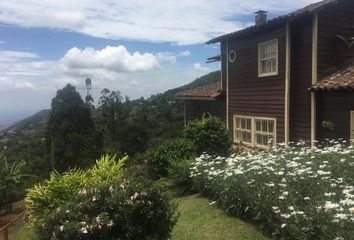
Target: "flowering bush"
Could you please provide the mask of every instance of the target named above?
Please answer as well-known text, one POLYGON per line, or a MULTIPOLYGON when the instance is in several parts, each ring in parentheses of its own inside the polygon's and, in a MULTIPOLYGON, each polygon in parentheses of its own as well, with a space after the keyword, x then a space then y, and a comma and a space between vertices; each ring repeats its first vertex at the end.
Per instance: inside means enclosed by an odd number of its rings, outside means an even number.
POLYGON ((354 149, 344 141, 340 142, 332 140, 329 145, 310 148, 302 141, 291 147, 278 146, 269 152, 259 151, 246 152, 239 155, 232 155, 226 158, 203 155, 195 160, 191 168, 191 175, 196 187, 213 198, 220 206, 228 212, 260 223, 264 228, 272 233, 274 238, 285 239, 354 239, 354 149))
POLYGON ((87 240, 106 239, 125 239, 134 240, 138 239, 165 240, 169 238, 173 226, 176 221, 174 213, 176 209, 169 205, 168 201, 155 189, 149 189, 148 187, 134 183, 125 183, 118 186, 105 186, 98 188, 86 189, 82 189, 78 192, 73 201, 60 204, 58 208, 44 216, 44 223, 37 228, 41 239, 83 239, 87 240))
POLYGON ((127 179, 122 168, 127 158, 116 161, 115 157, 107 155, 99 159, 93 167, 85 171, 81 170, 73 170, 62 175, 57 173, 52 174, 49 180, 29 190, 26 200, 30 223, 38 233, 40 239, 116 239, 125 240, 146 239, 167 240, 176 221, 175 214, 175 207, 169 204, 168 200, 156 189, 151 186, 146 180, 144 185, 127 179))

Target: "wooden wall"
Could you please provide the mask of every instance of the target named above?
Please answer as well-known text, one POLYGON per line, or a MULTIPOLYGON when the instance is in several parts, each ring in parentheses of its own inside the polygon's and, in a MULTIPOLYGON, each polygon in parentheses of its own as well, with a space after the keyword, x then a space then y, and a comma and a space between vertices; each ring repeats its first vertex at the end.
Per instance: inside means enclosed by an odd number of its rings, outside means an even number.
POLYGON ((312 16, 308 16, 302 19, 291 23, 291 67, 290 92, 289 137, 290 141, 305 140, 311 140, 311 94, 308 88, 310 88, 312 84, 312 16))
POLYGON ((222 86, 222 90, 226 90, 226 62, 228 58, 228 56, 226 56, 226 42, 222 42, 220 46, 221 52, 221 70, 222 86))
POLYGON ((350 111, 354 111, 354 91, 349 92, 347 91, 333 91, 329 92, 319 92, 317 96, 317 130, 318 140, 324 140, 325 138, 334 139, 343 138, 347 140, 350 138, 350 111), (332 121, 335 125, 333 131, 325 130, 321 125, 322 121, 332 121))
POLYGON ((186 121, 188 122, 197 119, 202 119, 203 115, 203 113, 209 112, 212 116, 218 117, 225 121, 226 115, 226 108, 225 97, 221 97, 214 101, 189 100, 185 100, 186 114, 186 121))
POLYGON ((344 43, 336 37, 337 34, 343 36, 347 38, 354 37, 354 0, 344 0, 320 12, 319 13, 318 38, 319 36, 318 47, 318 72, 320 76, 328 69, 339 65, 349 59, 354 57, 354 46, 349 50, 344 43))
POLYGON ((237 114, 264 117, 277 118, 277 142, 284 142, 284 119, 285 79, 286 29, 285 24, 274 28, 259 32, 257 34, 234 40, 229 40, 229 49, 236 51, 237 60, 233 63, 229 63, 229 126, 231 132, 233 128, 233 115, 237 114), (258 44, 264 42, 269 41, 274 39, 278 39, 278 75, 267 77, 258 77, 258 44))

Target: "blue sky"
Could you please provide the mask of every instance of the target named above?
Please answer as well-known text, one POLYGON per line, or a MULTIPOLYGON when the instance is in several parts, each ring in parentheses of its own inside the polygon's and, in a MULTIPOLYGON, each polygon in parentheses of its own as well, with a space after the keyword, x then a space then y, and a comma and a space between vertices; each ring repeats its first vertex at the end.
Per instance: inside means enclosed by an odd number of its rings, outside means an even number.
POLYGON ((50 108, 50 102, 57 90, 70 83, 76 86, 79 92, 83 92, 85 78, 90 77, 93 81, 93 94, 96 99, 103 88, 118 90, 132 98, 145 97, 185 84, 211 71, 219 69, 219 63, 205 64, 206 58, 219 54, 218 45, 208 46, 202 43, 216 36, 238 30, 253 24, 254 17, 252 13, 260 9, 269 11, 270 18, 304 6, 317 0, 274 0, 270 1, 258 0, 166 0, 162 1, 146 0, 87 0, 83 1, 65 0, 58 1, 48 0, 0 0, 0 124, 35 112, 45 108, 50 108))

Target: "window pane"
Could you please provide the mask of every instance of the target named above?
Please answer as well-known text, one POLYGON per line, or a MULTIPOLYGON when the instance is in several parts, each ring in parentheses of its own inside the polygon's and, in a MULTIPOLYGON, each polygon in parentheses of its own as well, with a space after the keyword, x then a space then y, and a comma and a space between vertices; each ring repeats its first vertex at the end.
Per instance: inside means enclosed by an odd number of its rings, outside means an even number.
POLYGON ((251 130, 251 119, 247 119, 246 122, 246 129, 251 130))
POLYGON ((256 131, 261 131, 261 122, 258 120, 256 120, 256 131))
POLYGON ((265 120, 262 120, 262 131, 264 132, 268 132, 268 128, 267 123, 269 121, 265 120))

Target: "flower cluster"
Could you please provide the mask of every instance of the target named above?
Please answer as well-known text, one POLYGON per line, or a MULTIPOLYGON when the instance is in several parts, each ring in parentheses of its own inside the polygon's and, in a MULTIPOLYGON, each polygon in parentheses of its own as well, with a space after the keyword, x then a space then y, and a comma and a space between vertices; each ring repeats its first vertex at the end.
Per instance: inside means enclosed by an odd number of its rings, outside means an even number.
POLYGON ((271 230, 274 237, 292 239, 354 239, 354 231, 352 227, 354 223, 354 148, 345 141, 328 140, 325 144, 320 144, 316 147, 310 147, 304 142, 293 143, 290 148, 280 144, 269 151, 251 151, 227 157, 213 157, 205 154, 196 159, 191 168, 191 176, 197 188, 212 197, 220 207, 235 215, 262 223, 266 229, 271 230))

